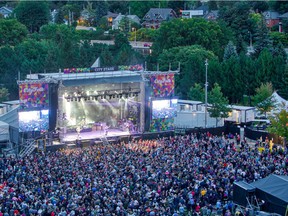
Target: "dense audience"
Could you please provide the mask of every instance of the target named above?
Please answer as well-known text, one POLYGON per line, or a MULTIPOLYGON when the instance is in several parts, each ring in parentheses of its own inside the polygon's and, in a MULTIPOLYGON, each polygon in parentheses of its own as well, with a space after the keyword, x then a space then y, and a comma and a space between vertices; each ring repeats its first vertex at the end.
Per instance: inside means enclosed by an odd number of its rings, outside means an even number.
POLYGON ((287 149, 281 150, 274 149, 270 152, 268 143, 262 153, 244 142, 238 145, 234 140, 224 136, 219 137, 208 134, 191 134, 191 135, 163 138, 152 140, 133 140, 128 143, 122 143, 107 145, 99 144, 85 148, 67 149, 59 151, 34 154, 21 159, 11 158, 0 158, 0 216, 21 215, 57 215, 61 216, 86 215, 128 215, 160 215, 209 215, 213 212, 227 216, 235 214, 235 209, 232 199, 232 192, 233 182, 243 180, 251 182, 267 176, 272 173, 283 175, 288 175, 288 162, 287 149))

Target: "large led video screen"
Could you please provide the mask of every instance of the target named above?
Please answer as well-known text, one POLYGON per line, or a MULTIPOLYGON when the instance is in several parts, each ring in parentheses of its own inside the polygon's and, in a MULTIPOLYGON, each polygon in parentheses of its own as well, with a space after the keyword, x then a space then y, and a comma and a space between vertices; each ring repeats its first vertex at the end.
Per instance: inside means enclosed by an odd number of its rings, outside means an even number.
POLYGON ((174 74, 157 74, 159 75, 154 75, 150 77, 150 80, 153 92, 153 96, 156 97, 160 97, 164 98, 165 97, 169 97, 173 96, 174 92, 175 82, 174 78, 174 74))
POLYGON ((164 119, 173 118, 176 116, 177 110, 177 99, 171 99, 173 100, 168 99, 170 100, 153 100, 152 103, 152 119, 164 119))
POLYGON ((23 109, 29 109, 40 108, 44 109, 49 107, 49 94, 48 96, 49 90, 49 85, 46 83, 23 83, 19 85, 19 92, 20 108, 23 109))
POLYGON ((18 112, 19 118, 19 132, 23 132, 40 131, 45 131, 49 129, 49 110, 40 110, 36 111, 18 112))

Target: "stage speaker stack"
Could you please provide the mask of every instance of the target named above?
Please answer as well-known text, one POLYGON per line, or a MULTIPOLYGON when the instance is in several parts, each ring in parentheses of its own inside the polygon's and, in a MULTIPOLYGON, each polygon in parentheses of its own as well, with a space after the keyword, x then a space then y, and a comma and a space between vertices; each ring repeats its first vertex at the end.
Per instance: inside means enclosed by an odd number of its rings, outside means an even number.
POLYGON ((247 182, 242 181, 240 182, 234 182, 233 185, 233 202, 241 206, 242 206, 246 207, 248 203, 248 199, 250 203, 251 198, 255 196, 255 192, 256 188, 253 186, 247 183, 247 182))

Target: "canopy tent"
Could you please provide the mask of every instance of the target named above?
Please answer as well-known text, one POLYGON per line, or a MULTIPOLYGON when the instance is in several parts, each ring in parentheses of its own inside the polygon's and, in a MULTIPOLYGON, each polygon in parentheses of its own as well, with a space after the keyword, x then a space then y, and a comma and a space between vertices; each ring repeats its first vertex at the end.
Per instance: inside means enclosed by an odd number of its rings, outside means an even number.
POLYGON ((256 196, 261 199, 265 201, 265 205, 263 207, 265 211, 276 213, 283 215, 285 215, 286 211, 288 207, 288 176, 285 176, 273 174, 269 176, 252 183, 250 184, 256 188, 256 196))
POLYGON ((281 97, 281 95, 280 97, 276 91, 272 94, 271 98, 272 97, 273 97, 276 103, 276 107, 270 112, 274 113, 279 112, 283 109, 286 109, 284 110, 288 111, 288 101, 281 97))
POLYGON ((0 121, 0 142, 3 141, 8 141, 9 139, 9 124, 2 121, 0 121))

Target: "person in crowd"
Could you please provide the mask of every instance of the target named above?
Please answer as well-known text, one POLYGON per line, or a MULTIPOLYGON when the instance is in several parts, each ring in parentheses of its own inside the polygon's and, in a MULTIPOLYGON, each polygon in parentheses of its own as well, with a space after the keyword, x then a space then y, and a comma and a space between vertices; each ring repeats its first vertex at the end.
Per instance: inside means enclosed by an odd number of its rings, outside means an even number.
POLYGON ((123 142, 109 145, 91 145, 86 148, 66 149, 55 152, 38 153, 22 158, 5 157, 0 159, 0 211, 2 215, 19 215, 24 216, 41 215, 46 216, 101 215, 105 216, 120 215, 149 215, 200 215, 204 212, 211 214, 219 213, 227 216, 235 214, 236 211, 231 201, 233 192, 233 182, 243 180, 251 182, 276 172, 282 175, 288 175, 288 158, 284 151, 269 151, 269 147, 261 153, 256 149, 250 148, 246 142, 241 151, 234 141, 227 136, 216 136, 198 133, 194 134, 149 140, 131 140, 127 143, 123 142))

